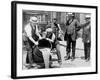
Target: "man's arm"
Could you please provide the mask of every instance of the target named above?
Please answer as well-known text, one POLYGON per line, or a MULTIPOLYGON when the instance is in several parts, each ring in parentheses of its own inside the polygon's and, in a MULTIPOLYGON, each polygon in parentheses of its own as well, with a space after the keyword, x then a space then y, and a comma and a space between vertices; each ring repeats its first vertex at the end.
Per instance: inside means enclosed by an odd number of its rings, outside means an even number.
POLYGON ((38 45, 38 43, 32 38, 31 31, 31 27, 30 27, 27 25, 24 30, 25 30, 26 33, 28 38, 35 44, 38 45))
POLYGON ((38 26, 36 24, 36 33, 40 40, 42 38, 40 34, 39 33, 38 26))
POLYGON ((58 24, 58 27, 60 31, 61 29, 60 24, 58 24))
POLYGON ((59 23, 58 26, 60 32, 61 30, 61 28, 59 23))
POLYGON ((87 23, 81 24, 79 23, 77 19, 76 21, 76 26, 77 24, 76 29, 76 31, 78 31, 83 28, 90 24, 90 21, 86 22, 87 23))
POLYGON ((82 28, 85 27, 90 24, 90 21, 89 21, 85 23, 80 25, 82 28))
POLYGON ((30 35, 29 38, 35 45, 38 45, 38 41, 37 43, 30 35))
POLYGON ((54 42, 55 38, 55 35, 53 34, 51 39, 47 38, 46 39, 52 42, 54 42))
POLYGON ((79 31, 81 29, 81 25, 78 20, 75 20, 75 23, 76 31, 79 31))

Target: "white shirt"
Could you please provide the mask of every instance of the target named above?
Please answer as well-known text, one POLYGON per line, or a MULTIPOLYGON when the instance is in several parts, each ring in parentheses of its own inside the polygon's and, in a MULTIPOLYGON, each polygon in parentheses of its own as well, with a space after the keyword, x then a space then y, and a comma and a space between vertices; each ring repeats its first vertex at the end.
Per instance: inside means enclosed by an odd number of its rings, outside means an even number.
POLYGON ((45 38, 48 40, 52 42, 54 42, 55 38, 55 34, 53 32, 51 39, 49 38, 45 38))
MULTIPOLYGON (((37 45, 38 45, 38 41, 37 43, 32 37, 32 32, 31 34, 32 29, 30 23, 26 25, 24 29, 28 38, 34 43, 37 45)), ((37 25, 36 26, 36 33, 39 37, 40 39, 40 34, 39 36, 37 25)), ((33 28, 34 28, 34 27, 33 26, 33 28)))
POLYGON ((32 36, 31 31, 32 30, 30 24, 27 24, 24 29, 27 35, 27 37, 28 37, 32 36))
MULTIPOLYGON (((32 30, 31 25, 30 27, 30 23, 26 25, 24 29, 27 35, 27 37, 28 37, 32 36, 31 32, 32 30)), ((40 38, 38 27, 36 24, 36 33, 40 38)))

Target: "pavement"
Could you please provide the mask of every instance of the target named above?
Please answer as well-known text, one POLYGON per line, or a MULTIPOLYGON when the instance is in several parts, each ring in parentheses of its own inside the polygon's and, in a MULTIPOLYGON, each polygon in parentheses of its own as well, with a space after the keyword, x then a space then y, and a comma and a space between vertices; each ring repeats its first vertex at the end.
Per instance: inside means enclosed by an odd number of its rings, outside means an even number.
MULTIPOLYGON (((75 60, 74 61, 70 60, 72 59, 66 60, 64 58, 66 55, 66 46, 65 48, 66 44, 65 46, 66 42, 61 42, 59 43, 63 45, 60 46, 61 55, 62 59, 62 64, 58 67, 62 67, 60 68, 64 67, 68 68, 66 67, 86 67, 91 65, 91 61, 86 62, 83 58, 84 56, 84 48, 83 43, 81 38, 79 38, 78 40, 77 38, 76 45, 75 58, 75 60)), ((57 64, 57 68, 59 64, 58 64, 56 60, 54 63, 53 61, 53 66, 56 66, 57 64)), ((52 55, 53 58, 57 59, 57 56, 56 55, 52 55)), ((73 52, 69 53, 72 54, 72 53, 73 52)))

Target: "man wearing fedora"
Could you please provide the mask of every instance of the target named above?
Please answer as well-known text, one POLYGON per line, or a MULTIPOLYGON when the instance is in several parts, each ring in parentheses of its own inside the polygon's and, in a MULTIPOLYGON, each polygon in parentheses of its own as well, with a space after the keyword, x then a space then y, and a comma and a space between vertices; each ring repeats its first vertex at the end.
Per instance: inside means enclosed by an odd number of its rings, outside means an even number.
MULTIPOLYGON (((83 35, 82 35, 84 46, 84 54, 85 52, 84 56, 85 54, 85 60, 88 61, 90 60, 90 55, 91 41, 91 27, 90 23, 84 27, 83 28, 83 35)), ((86 23, 90 22, 90 15, 86 15, 85 17, 86 23)))
POLYGON ((35 51, 37 50, 33 51, 33 47, 35 47, 35 45, 38 45, 38 39, 41 39, 41 37, 38 30, 38 24, 37 26, 38 21, 37 17, 33 16, 31 18, 30 16, 29 22, 24 28, 25 34, 26 32, 27 40, 27 55, 26 62, 29 63, 30 67, 32 67, 34 61, 33 60, 33 53, 35 53, 35 51))
POLYGON ((72 59, 72 62, 75 59, 75 47, 76 47, 76 38, 77 38, 77 31, 79 26, 80 26, 80 24, 77 19, 75 19, 75 14, 74 13, 68 13, 69 20, 67 21, 67 23, 66 23, 66 32, 65 33, 66 34, 65 36, 67 41, 67 47, 66 47, 66 52, 68 52, 66 53, 67 54, 67 56, 65 56, 65 60, 67 60, 71 58, 72 59), (71 52, 71 47, 72 47, 72 56, 70 55, 70 52, 71 52), (72 45, 72 46, 71 46, 72 45))

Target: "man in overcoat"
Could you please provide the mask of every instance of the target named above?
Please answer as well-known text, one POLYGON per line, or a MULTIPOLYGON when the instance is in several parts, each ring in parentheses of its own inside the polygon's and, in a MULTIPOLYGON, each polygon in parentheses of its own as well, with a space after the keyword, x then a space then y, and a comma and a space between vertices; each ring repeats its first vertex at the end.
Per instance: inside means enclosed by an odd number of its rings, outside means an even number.
MULTIPOLYGON (((84 44, 84 50, 85 60, 88 61, 90 60, 90 54, 91 42, 91 27, 90 23, 87 25, 88 26, 83 27, 83 35, 82 36, 84 44)), ((87 21, 85 22, 90 22, 90 16, 91 15, 86 15, 85 20, 87 21)))

